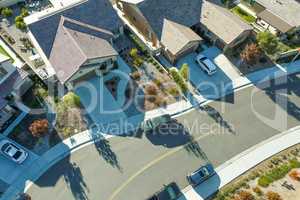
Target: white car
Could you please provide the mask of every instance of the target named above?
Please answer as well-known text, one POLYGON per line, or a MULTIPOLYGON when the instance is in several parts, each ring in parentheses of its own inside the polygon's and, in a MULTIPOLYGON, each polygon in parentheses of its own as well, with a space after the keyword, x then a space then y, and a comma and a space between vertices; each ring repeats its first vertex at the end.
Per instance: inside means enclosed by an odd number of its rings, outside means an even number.
POLYGON ((19 164, 20 164, 25 161, 25 160, 28 156, 28 153, 24 150, 17 146, 11 142, 7 140, 3 140, 1 141, 0 142, 0 149, 1 153, 15 162, 19 164))
POLYGON ((202 69, 203 70, 209 75, 213 75, 215 73, 217 68, 215 64, 205 56, 201 54, 199 54, 198 56, 197 54, 196 61, 202 69))

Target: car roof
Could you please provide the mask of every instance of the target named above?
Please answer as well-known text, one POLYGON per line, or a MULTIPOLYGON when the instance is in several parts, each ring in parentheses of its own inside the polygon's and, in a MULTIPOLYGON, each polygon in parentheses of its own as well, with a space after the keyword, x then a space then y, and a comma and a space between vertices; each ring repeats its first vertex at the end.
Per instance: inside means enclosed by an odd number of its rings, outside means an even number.
POLYGON ((199 59, 206 58, 203 60, 200 61, 203 62, 209 69, 209 70, 213 71, 216 70, 216 65, 206 56, 202 54, 198 54, 200 55, 197 55, 197 59, 199 59))

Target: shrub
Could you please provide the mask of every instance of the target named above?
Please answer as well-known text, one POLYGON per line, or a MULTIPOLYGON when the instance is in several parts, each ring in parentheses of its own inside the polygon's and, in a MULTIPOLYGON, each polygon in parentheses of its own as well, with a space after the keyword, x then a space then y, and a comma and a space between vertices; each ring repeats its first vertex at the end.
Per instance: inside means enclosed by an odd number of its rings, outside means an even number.
POLYGON ((291 169, 292 168, 300 168, 300 163, 297 159, 293 159, 289 161, 291 169))
POLYGON ((140 80, 141 76, 141 73, 138 71, 136 71, 131 74, 131 75, 134 80, 140 80))
POLYGON ((268 187, 272 182, 272 181, 269 177, 265 176, 261 176, 258 180, 258 185, 262 187, 268 187))
POLYGON ((4 17, 9 17, 13 15, 13 13, 12 9, 8 8, 3 8, 1 11, 1 15, 4 17))
POLYGON ((21 15, 23 18, 28 16, 29 14, 28 10, 26 8, 22 8, 21 11, 21 15))
POLYGON ((187 84, 184 79, 178 72, 176 69, 172 68, 171 70, 170 68, 170 73, 175 82, 177 83, 180 88, 183 92, 187 92, 188 91, 188 87, 187 84))
POLYGON ((129 55, 133 58, 135 58, 133 59, 137 58, 138 54, 138 50, 136 48, 132 48, 130 51, 129 55))
POLYGON ((135 67, 139 67, 143 64, 144 60, 142 58, 138 57, 134 59, 133 64, 135 67))
POLYGON ((245 49, 242 51, 240 55, 242 60, 247 63, 250 64, 255 64, 258 60, 261 54, 261 52, 257 45, 253 43, 252 44, 246 45, 245 49))
POLYGON ((16 27, 21 30, 25 30, 27 28, 27 24, 26 26, 25 22, 19 21, 17 22, 16 23, 16 27))
POLYGON ((16 16, 15 18, 15 22, 23 22, 24 21, 22 16, 16 16))
POLYGON ((254 193, 255 192, 258 196, 262 196, 263 194, 263 192, 260 187, 257 186, 252 189, 254 193))
POLYGON ((296 170, 294 170, 290 172, 289 175, 290 178, 296 181, 300 181, 300 173, 296 170))
POLYGON ((157 87, 155 85, 149 84, 148 84, 145 89, 147 95, 157 95, 158 91, 157 92, 157 87))
POLYGON ((43 98, 46 98, 48 95, 48 91, 45 89, 41 87, 39 88, 35 91, 35 95, 37 95, 43 98))
POLYGON ((72 92, 68 92, 63 98, 63 104, 68 107, 80 107, 80 97, 76 95, 76 94, 72 92))
POLYGON ((255 200, 255 198, 250 192, 244 191, 240 191, 236 197, 235 195, 235 200, 255 200))
POLYGON ((40 120, 36 120, 30 125, 29 129, 33 136, 36 137, 40 137, 44 135, 44 134, 48 132, 48 130, 49 124, 47 119, 42 119, 40 120))
POLYGON ((179 96, 180 93, 179 92, 176 86, 173 86, 167 89, 167 90, 169 94, 175 97, 179 96))
POLYGON ((163 86, 162 85, 162 81, 159 79, 154 79, 153 82, 159 87, 163 86))
POLYGON ((276 53, 279 43, 279 42, 276 36, 269 32, 270 31, 264 31, 266 32, 261 32, 257 34, 257 38, 259 46, 265 51, 269 54, 273 54, 276 53))
POLYGON ((184 63, 181 67, 180 71, 179 72, 184 79, 187 80, 189 79, 189 67, 187 63, 184 63))
POLYGON ((267 192, 266 196, 268 200, 282 200, 281 196, 277 193, 275 192, 270 191, 268 192, 267 192))

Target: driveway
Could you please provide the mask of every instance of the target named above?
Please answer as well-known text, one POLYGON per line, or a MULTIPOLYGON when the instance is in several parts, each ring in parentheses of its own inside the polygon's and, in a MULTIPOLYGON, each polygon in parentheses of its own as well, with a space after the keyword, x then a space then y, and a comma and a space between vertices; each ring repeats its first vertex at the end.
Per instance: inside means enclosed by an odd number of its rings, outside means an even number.
POLYGON ((75 93, 80 96, 81 102, 85 108, 89 124, 94 130, 116 135, 123 134, 135 129, 144 118, 144 113, 138 110, 135 106, 136 101, 128 101, 125 94, 126 92, 127 86, 131 83, 130 80, 129 74, 131 71, 130 67, 120 58, 118 58, 118 64, 119 68, 111 71, 107 75, 101 76, 94 76, 86 80, 79 83, 75 86, 75 93), (115 93, 112 93, 105 83, 113 79, 117 79, 117 88, 115 93))
POLYGON ((176 65, 177 68, 179 68, 185 63, 189 64, 190 70, 190 81, 195 88, 197 88, 201 95, 207 99, 213 99, 217 98, 223 94, 229 93, 232 89, 232 80, 241 77, 234 68, 230 61, 225 57, 219 49, 215 47, 211 47, 201 52, 203 54, 213 61, 217 66, 217 72, 211 76, 207 75, 200 67, 195 61, 197 55, 196 53, 192 53, 179 60, 176 65))
POLYGON ((34 183, 28 192, 34 199, 52 200, 54 193, 57 200, 74 199, 137 200, 145 199, 160 189, 163 185, 175 181, 181 189, 187 185, 185 176, 190 172, 198 168, 206 161, 205 154, 216 168, 231 158, 251 147, 283 131, 299 125, 300 118, 298 105, 300 105, 300 90, 298 86, 300 82, 299 76, 289 76, 288 82, 275 81, 271 86, 265 89, 260 89, 254 86, 235 93, 231 102, 216 101, 209 104, 212 110, 221 115, 217 119, 209 111, 201 112, 194 110, 177 117, 176 119, 185 126, 193 137, 195 142, 187 146, 175 142, 180 146, 173 147, 175 137, 163 135, 163 141, 147 136, 140 139, 125 137, 112 137, 106 146, 110 149, 109 155, 113 154, 118 163, 119 169, 107 162, 99 149, 99 145, 92 145, 75 152, 52 167, 34 183), (271 119, 278 114, 287 118, 287 125, 280 130, 276 130, 272 125, 283 124, 281 118, 273 121, 271 125, 260 119, 254 110, 271 119), (280 96, 279 101, 274 101, 274 93, 280 96), (288 106, 284 106, 283 98, 287 100, 288 106), (203 152, 200 157, 197 149, 203 152), (278 113, 273 112, 279 107, 278 113), (233 130, 228 129, 231 124, 233 130))
MULTIPOLYGON (((27 149, 28 154, 29 154, 27 158, 22 164, 18 164, 10 160, 1 154, 0 155, 0 164, 1 168, 0 173, 0 189, 6 185, 7 184, 8 185, 12 184, 15 179, 19 176, 21 176, 24 172, 33 162, 35 160, 39 157, 38 156, 27 149)), ((1 135, 0 136, 0 140, 7 139, 1 135)))

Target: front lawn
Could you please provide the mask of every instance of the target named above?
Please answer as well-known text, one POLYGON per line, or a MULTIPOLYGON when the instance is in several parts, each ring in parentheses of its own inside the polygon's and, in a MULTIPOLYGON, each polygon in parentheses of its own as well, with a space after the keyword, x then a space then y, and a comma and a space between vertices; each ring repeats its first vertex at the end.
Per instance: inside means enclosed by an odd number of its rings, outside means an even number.
POLYGON ((239 7, 237 6, 236 6, 230 10, 235 14, 239 16, 245 21, 249 23, 251 23, 255 22, 256 18, 245 11, 239 7))

